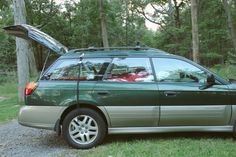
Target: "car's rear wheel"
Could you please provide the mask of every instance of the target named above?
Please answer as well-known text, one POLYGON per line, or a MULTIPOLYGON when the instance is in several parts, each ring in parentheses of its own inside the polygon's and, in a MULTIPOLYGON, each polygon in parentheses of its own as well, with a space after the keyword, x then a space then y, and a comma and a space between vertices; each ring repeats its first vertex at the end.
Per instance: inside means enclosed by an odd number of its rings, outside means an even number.
POLYGON ((62 125, 62 129, 63 135, 66 140, 68 144, 75 148, 83 149, 87 149, 95 146, 101 143, 103 140, 106 134, 106 125, 103 119, 96 111, 89 109, 85 108, 81 108, 81 109, 74 110, 69 113, 65 118, 62 125))

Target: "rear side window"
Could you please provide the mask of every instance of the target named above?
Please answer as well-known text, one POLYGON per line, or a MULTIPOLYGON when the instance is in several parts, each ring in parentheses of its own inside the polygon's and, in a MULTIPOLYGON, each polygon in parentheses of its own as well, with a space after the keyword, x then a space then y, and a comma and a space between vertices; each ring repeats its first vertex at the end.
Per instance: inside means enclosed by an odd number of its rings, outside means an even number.
POLYGON ((123 82, 153 82, 154 80, 154 79, 150 63, 149 58, 114 58, 111 67, 108 72, 104 81, 123 82))
POLYGON ((91 58, 92 59, 84 59, 80 65, 78 59, 70 59, 58 60, 46 73, 42 78, 42 80, 75 80, 88 81, 92 81, 101 80, 107 68, 111 61, 111 59, 107 58, 99 58, 95 59, 91 58))

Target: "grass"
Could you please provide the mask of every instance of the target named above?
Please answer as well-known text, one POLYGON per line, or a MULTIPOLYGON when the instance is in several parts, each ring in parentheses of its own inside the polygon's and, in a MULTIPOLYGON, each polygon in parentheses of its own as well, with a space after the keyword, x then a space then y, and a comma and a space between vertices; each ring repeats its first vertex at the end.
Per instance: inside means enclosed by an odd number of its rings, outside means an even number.
POLYGON ((10 82, 0 84, 0 97, 3 97, 3 99, 0 99, 0 122, 8 121, 9 120, 13 119, 17 116, 20 106, 17 100, 17 84, 14 82, 12 81, 8 81, 10 82))
POLYGON ((67 150, 60 155, 62 157, 67 156, 92 157, 226 157, 235 156, 236 152, 236 144, 230 134, 217 133, 176 133, 174 134, 165 134, 131 135, 111 135, 107 138, 103 144, 95 148, 87 150, 81 150, 71 149, 67 150))

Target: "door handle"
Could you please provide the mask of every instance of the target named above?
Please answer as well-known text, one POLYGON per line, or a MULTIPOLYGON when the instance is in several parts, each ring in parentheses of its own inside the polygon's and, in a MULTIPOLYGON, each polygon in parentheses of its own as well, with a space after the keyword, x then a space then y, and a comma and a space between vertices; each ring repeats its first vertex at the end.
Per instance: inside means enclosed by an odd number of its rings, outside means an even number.
POLYGON ((99 95, 106 96, 104 95, 109 95, 111 93, 107 91, 98 91, 97 94, 99 95))
POLYGON ((171 91, 168 91, 164 92, 164 95, 168 97, 173 97, 177 95, 177 92, 171 91))

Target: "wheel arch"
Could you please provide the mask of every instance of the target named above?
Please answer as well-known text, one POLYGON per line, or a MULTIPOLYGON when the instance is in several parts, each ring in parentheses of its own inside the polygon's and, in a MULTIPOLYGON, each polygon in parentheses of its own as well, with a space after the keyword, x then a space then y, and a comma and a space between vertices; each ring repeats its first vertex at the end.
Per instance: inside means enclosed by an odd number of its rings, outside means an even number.
POLYGON ((60 117, 60 119, 59 124, 62 125, 62 123, 67 114, 76 109, 83 108, 88 108, 93 110, 99 113, 103 119, 105 123, 107 128, 110 126, 110 121, 107 113, 104 107, 100 106, 102 107, 98 107, 95 105, 87 103, 82 103, 80 104, 74 104, 67 107, 62 113, 60 117))

